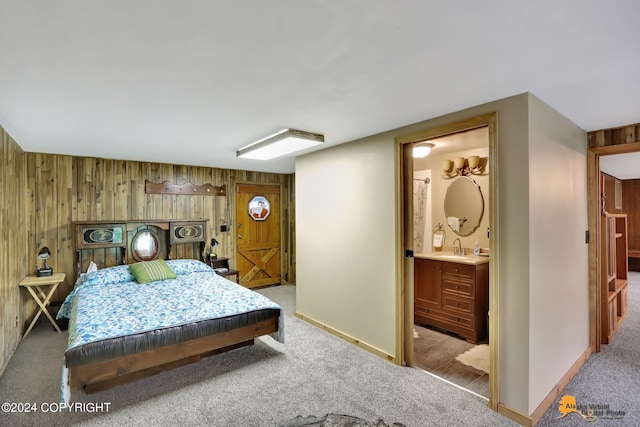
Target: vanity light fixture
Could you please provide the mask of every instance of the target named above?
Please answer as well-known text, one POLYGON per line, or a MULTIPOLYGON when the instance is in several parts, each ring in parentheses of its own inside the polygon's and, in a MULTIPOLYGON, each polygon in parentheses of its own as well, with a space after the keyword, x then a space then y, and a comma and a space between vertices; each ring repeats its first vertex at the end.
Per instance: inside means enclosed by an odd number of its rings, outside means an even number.
POLYGON ((426 143, 422 142, 424 143, 417 143, 413 146, 413 150, 412 154, 413 158, 421 158, 426 157, 430 153, 434 146, 434 144, 430 143, 426 143))
POLYGON ((484 167, 480 165, 480 156, 470 156, 467 158, 461 157, 457 157, 452 160, 443 160, 442 162, 443 178, 452 178, 457 176, 480 175, 482 174, 484 167))
POLYGON ((236 151, 236 157, 241 158, 263 160, 267 160, 282 156, 318 145, 324 142, 324 135, 292 129, 285 129, 242 148, 236 151))

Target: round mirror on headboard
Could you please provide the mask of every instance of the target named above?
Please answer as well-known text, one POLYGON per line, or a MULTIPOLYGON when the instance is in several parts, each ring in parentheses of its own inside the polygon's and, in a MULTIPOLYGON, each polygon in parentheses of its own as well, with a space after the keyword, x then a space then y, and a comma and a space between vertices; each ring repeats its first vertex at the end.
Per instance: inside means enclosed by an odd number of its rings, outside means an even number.
POLYGON ((479 226, 483 215, 484 207, 484 202, 481 189, 474 180, 466 176, 462 176, 454 180, 447 189, 444 201, 444 209, 447 222, 450 228, 457 234, 461 236, 467 236, 473 233, 479 226), (455 229, 456 224, 458 229, 455 229))
POLYGON ((131 241, 131 254, 136 261, 149 261, 154 260, 157 258, 160 248, 158 236, 151 230, 146 229, 138 232, 131 241))

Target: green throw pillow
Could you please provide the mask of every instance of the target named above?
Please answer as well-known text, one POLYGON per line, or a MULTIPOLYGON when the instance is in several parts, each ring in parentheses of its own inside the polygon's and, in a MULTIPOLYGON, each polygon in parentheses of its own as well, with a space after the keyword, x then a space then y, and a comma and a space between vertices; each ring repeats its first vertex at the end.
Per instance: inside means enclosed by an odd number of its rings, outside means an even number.
POLYGON ((146 262, 139 262, 129 266, 131 273, 140 284, 157 281, 176 278, 176 274, 163 259, 146 262))

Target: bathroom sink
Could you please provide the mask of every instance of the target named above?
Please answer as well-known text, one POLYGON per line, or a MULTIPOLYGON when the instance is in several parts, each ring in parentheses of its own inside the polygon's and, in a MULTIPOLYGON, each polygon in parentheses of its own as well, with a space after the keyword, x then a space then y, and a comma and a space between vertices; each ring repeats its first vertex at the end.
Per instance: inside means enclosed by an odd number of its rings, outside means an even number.
POLYGON ((463 255, 450 252, 429 252, 427 253, 416 253, 415 256, 417 258, 444 261, 454 262, 466 264, 471 264, 475 265, 487 263, 489 262, 489 257, 481 256, 475 256, 472 254, 463 255))
POLYGON ((435 258, 439 258, 453 260, 468 260, 469 258, 468 256, 464 255, 441 253, 443 254, 439 254, 431 255, 435 258))

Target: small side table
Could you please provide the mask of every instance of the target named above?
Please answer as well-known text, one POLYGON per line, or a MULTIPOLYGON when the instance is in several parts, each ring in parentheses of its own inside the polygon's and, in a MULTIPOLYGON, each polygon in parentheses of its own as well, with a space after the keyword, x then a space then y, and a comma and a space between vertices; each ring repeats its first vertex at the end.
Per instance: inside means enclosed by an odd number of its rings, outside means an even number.
POLYGON ((48 311, 47 307, 50 303, 50 299, 60 283, 64 281, 65 277, 65 273, 55 273, 51 276, 38 277, 36 276, 27 276, 21 281, 19 285, 25 287, 29 292, 39 307, 39 309, 25 333, 23 339, 29 334, 41 314, 44 313, 56 330, 61 334, 61 330, 58 326, 55 320, 48 311), (44 287, 51 286, 47 294, 44 289, 44 287))
POLYGON ((229 276, 236 276, 236 283, 240 284, 240 274, 239 270, 229 268, 229 262, 228 258, 218 258, 209 260, 211 266, 217 274, 226 278, 229 276))

